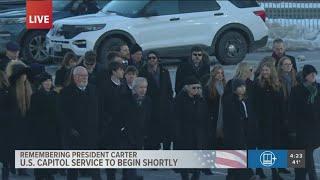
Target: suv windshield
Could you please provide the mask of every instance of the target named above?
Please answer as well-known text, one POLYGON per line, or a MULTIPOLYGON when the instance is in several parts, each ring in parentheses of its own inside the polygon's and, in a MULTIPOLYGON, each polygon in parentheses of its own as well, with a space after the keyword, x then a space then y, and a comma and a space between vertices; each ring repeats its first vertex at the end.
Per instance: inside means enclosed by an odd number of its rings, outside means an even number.
POLYGON ((121 0, 114 0, 107 4, 102 10, 102 12, 107 13, 116 13, 116 14, 128 17, 134 17, 151 1, 149 0, 141 0, 137 1, 135 0, 131 1, 121 0))

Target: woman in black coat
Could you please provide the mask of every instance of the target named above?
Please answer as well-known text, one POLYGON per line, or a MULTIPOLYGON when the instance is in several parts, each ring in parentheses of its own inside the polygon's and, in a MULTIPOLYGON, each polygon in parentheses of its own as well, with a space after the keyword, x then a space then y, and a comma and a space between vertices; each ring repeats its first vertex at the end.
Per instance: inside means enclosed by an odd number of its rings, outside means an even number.
POLYGON ((8 110, 8 93, 9 83, 6 75, 4 71, 0 71, 0 142, 1 146, 0 151, 0 163, 1 161, 3 165, 2 172, 2 178, 3 180, 7 180, 9 176, 9 165, 14 166, 14 164, 10 164, 10 147, 12 142, 8 141, 7 137, 10 132, 9 130, 10 128, 10 124, 8 110))
POLYGON ((172 115, 173 92, 169 71, 163 67, 159 63, 159 58, 156 53, 151 51, 147 55, 148 60, 146 65, 141 69, 140 76, 146 78, 148 82, 148 87, 147 94, 152 100, 152 104, 155 111, 152 112, 152 121, 150 129, 151 134, 148 143, 149 149, 160 149, 160 143, 163 143, 163 149, 170 149, 173 133, 173 128, 172 118, 171 113, 172 115))
MULTIPOLYGON (((244 80, 238 79, 233 79, 231 86, 232 93, 225 96, 223 100, 223 123, 224 141, 226 149, 238 150, 239 149, 248 149, 256 144, 256 139, 253 137, 256 137, 256 128, 257 128, 254 116, 251 105, 248 101, 246 94, 246 85, 244 80)), ((230 180, 234 179, 235 180, 241 179, 242 180, 249 180, 253 175, 252 169, 228 169, 228 174, 227 179, 230 180)))
POLYGON ((222 99, 224 94, 226 83, 223 67, 219 65, 216 65, 211 71, 209 80, 204 88, 203 93, 205 99, 207 103, 207 107, 209 111, 209 118, 207 122, 208 127, 209 129, 209 133, 207 139, 207 144, 209 149, 219 149, 223 148, 223 128, 222 130, 223 125, 222 104, 222 99))
POLYGON ((295 148, 300 149, 304 149, 306 154, 305 158, 305 162, 306 168, 295 169, 296 180, 305 180, 308 173, 310 180, 316 180, 317 176, 314 163, 313 155, 313 151, 320 146, 320 88, 320 84, 316 82, 316 76, 317 72, 315 68, 311 65, 305 65, 303 68, 302 75, 305 83, 299 85, 292 90, 289 105, 289 110, 291 117, 289 120, 289 124, 291 128, 291 134, 296 136, 296 143, 295 148))
MULTIPOLYGON (((202 96, 201 90, 201 86, 199 80, 195 77, 190 77, 186 78, 184 83, 185 85, 183 89, 177 96, 175 100, 174 108, 174 112, 176 125, 176 134, 175 138, 174 149, 181 150, 200 150, 206 148, 207 126, 208 113, 206 101, 202 96)), ((189 180, 189 175, 192 174, 192 180, 198 180, 200 177, 200 169, 185 169, 180 171, 182 180, 189 180)))
MULTIPOLYGON (((10 133, 8 134, 10 138, 10 142, 15 146, 10 150, 10 154, 14 157, 14 150, 29 149, 30 147, 30 139, 27 126, 28 127, 29 123, 27 118, 29 114, 32 91, 31 85, 27 77, 30 73, 30 69, 21 61, 12 61, 7 65, 6 73, 8 76, 10 84, 8 99, 9 119, 11 125, 9 129, 10 129, 10 133)), ((19 175, 27 175, 26 171, 23 169, 19 169, 18 172, 19 175)))
MULTIPOLYGON (((283 94, 276 70, 272 63, 266 63, 262 65, 261 72, 254 84, 253 95, 253 105, 258 125, 258 131, 259 141, 258 148, 265 149, 274 149, 281 148, 281 143, 280 139, 281 135, 281 124, 283 117, 283 94)), ((272 169, 272 176, 273 180, 283 179, 279 175, 276 169, 272 169)), ((261 176, 265 175, 261 171, 256 172, 261 176)))
MULTIPOLYGON (((59 124, 57 116, 57 93, 53 89, 51 76, 47 72, 40 74, 39 79, 40 86, 37 92, 34 93, 31 98, 31 106, 29 115, 30 127, 30 131, 32 134, 33 148, 38 149, 49 150, 60 149, 60 141, 59 124)), ((53 179, 54 171, 49 169, 35 169, 34 173, 37 180, 48 179, 53 179)))

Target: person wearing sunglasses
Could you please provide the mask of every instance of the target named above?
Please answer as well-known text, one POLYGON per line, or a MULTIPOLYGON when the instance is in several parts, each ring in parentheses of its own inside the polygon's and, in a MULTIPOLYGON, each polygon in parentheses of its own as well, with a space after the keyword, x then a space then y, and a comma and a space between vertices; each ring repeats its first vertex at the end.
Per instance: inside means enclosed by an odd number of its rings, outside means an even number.
MULTIPOLYGON (((191 76, 184 79, 183 90, 176 96, 174 105, 175 129, 175 134, 174 149, 179 150, 202 150, 206 148, 207 126, 208 112, 207 105, 204 98, 202 96, 202 88, 199 80, 195 76, 191 76)), ((175 172, 180 172, 182 180, 200 180, 200 173, 201 169, 179 169, 175 172)))
POLYGON ((147 143, 147 148, 151 149, 156 150, 160 149, 160 143, 163 143, 163 149, 170 149, 172 138, 173 130, 172 125, 172 121, 170 115, 172 112, 173 93, 171 81, 169 71, 162 66, 159 62, 159 57, 157 52, 151 51, 147 55, 147 63, 141 70, 139 75, 146 78, 149 84, 147 94, 152 100, 152 107, 157 110, 152 112, 152 118, 151 128, 150 133, 149 140, 147 143))
POLYGON ((183 79, 189 76, 194 76, 199 80, 204 76, 210 73, 210 67, 209 63, 204 60, 205 52, 200 46, 194 46, 191 50, 190 58, 187 62, 183 62, 178 68, 176 74, 175 91, 177 95, 180 92, 183 87, 183 79))

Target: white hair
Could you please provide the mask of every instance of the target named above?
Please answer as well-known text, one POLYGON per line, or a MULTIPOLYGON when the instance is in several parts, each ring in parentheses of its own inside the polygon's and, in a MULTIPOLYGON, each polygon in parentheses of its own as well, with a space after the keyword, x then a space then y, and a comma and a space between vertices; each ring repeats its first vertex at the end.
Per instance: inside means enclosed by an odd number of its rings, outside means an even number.
POLYGON ((80 72, 85 71, 87 72, 86 68, 85 68, 81 66, 78 66, 74 68, 72 74, 75 75, 79 74, 80 72))
POLYGON ((143 77, 138 77, 134 79, 132 83, 132 89, 133 93, 135 93, 137 88, 142 84, 144 83, 148 84, 147 79, 143 77))

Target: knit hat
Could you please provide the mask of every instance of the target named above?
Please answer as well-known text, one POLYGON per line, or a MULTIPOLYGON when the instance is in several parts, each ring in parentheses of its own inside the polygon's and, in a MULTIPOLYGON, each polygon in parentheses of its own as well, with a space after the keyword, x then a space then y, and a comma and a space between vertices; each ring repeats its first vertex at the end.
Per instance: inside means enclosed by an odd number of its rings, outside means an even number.
POLYGON ((30 74, 31 78, 30 76, 31 79, 29 79, 33 82, 36 81, 38 77, 41 73, 45 72, 45 66, 41 64, 37 63, 33 63, 31 64, 30 65, 30 74))
POLYGON ((303 79, 305 79, 305 77, 312 73, 316 73, 317 75, 317 71, 315 67, 311 65, 307 64, 303 66, 302 75, 303 75, 303 79))
POLYGON ((131 46, 130 51, 131 54, 135 54, 136 52, 141 51, 142 53, 142 48, 137 44, 135 44, 131 46))
POLYGON ((49 79, 52 80, 52 76, 48 73, 46 72, 42 72, 44 73, 39 74, 38 78, 38 82, 41 83, 49 79))
POLYGON ((19 44, 13 41, 11 41, 6 44, 6 49, 9 51, 15 52, 20 50, 20 48, 19 44))
POLYGON ((236 91, 238 87, 242 86, 246 86, 246 85, 245 81, 244 81, 240 79, 233 79, 232 82, 232 92, 235 92, 236 91))
POLYGON ((29 78, 30 76, 30 68, 22 62, 20 61, 11 61, 8 65, 6 71, 9 81, 11 85, 15 84, 18 79, 24 74, 26 74, 29 78))
POLYGON ((184 82, 183 85, 189 85, 196 84, 200 84, 200 81, 194 76, 190 76, 186 78, 185 78, 183 82, 184 82))

